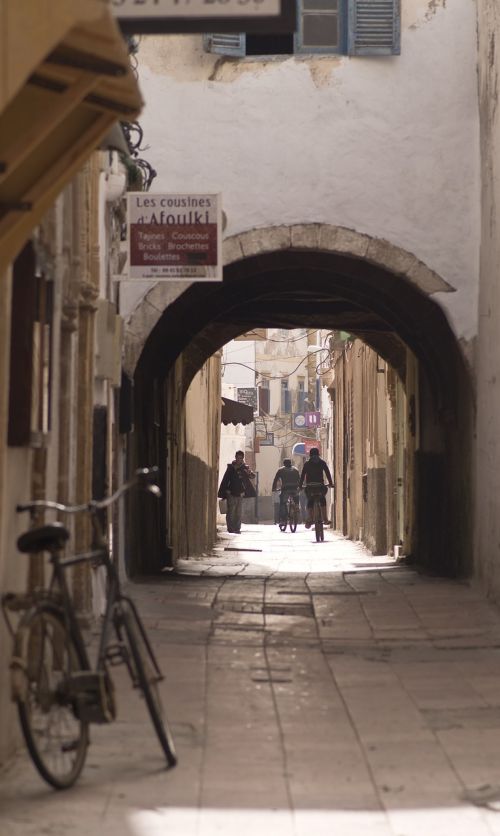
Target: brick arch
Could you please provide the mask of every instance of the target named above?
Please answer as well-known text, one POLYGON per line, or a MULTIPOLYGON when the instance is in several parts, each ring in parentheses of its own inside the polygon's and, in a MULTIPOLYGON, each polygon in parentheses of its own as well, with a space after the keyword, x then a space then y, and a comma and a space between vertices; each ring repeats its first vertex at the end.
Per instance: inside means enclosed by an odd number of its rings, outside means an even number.
MULTIPOLYGON (((352 256, 401 278, 407 284, 429 297, 438 292, 455 292, 454 288, 413 254, 383 239, 370 236, 345 227, 315 223, 309 224, 260 228, 236 234, 225 239, 223 243, 223 264, 227 267, 248 258, 279 251, 300 252, 310 251, 352 256)), ((165 310, 188 287, 183 283, 158 282, 145 296, 127 321, 125 332, 125 371, 133 375, 145 343, 165 310)))

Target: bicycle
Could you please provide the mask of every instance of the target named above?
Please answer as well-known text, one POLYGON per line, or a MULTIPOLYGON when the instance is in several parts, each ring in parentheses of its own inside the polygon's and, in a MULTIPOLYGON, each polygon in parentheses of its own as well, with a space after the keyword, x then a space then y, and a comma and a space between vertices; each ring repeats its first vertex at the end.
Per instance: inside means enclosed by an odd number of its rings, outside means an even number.
POLYGON ((315 531, 316 542, 324 542, 324 527, 321 502, 320 502, 324 495, 324 488, 327 487, 323 483, 317 482, 309 482, 306 485, 307 489, 312 489, 311 494, 313 501, 313 515, 312 513, 315 531))
POLYGON ((93 531, 92 551, 64 558, 62 552, 71 534, 61 522, 53 522, 30 529, 18 538, 17 545, 20 552, 30 554, 48 551, 53 572, 48 587, 24 594, 8 593, 1 597, 2 610, 13 640, 13 651, 10 665, 12 698, 17 704, 20 723, 29 754, 36 768, 44 780, 57 790, 73 786, 83 769, 89 743, 89 723, 110 723, 117 717, 113 683, 109 668, 118 664, 126 664, 134 688, 139 688, 145 700, 152 723, 169 767, 174 767, 177 761, 174 743, 167 723, 163 716, 157 685, 163 677, 135 605, 129 597, 122 594, 117 570, 110 555, 98 511, 108 508, 133 486, 141 487, 158 497, 162 493, 152 481, 158 468, 143 468, 107 499, 76 506, 41 500, 17 506, 17 512, 29 512, 32 518, 41 510, 53 510, 66 514, 86 512, 91 515, 93 531), (93 567, 104 565, 107 585, 107 599, 99 635, 95 666, 91 665, 65 574, 66 568, 89 561, 93 567), (20 619, 14 630, 12 613, 16 613, 20 619))
POLYGON ((293 494, 288 493, 287 498, 285 503, 286 517, 284 520, 280 520, 279 525, 280 531, 285 532, 288 524, 289 525, 291 533, 295 533, 297 528, 298 520, 298 493, 293 494))

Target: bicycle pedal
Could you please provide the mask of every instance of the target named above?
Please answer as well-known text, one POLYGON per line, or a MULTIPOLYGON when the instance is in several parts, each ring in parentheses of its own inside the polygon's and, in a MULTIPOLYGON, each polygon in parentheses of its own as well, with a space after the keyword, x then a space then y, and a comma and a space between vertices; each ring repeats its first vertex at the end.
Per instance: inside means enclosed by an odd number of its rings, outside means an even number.
POLYGON ((105 657, 110 666, 117 666, 127 662, 129 656, 128 649, 124 644, 110 644, 106 649, 105 657))
POLYGON ((116 714, 112 682, 105 672, 83 671, 77 671, 70 674, 67 681, 67 696, 75 701, 76 707, 76 713, 79 718, 87 722, 104 723, 110 722, 115 718, 116 714))

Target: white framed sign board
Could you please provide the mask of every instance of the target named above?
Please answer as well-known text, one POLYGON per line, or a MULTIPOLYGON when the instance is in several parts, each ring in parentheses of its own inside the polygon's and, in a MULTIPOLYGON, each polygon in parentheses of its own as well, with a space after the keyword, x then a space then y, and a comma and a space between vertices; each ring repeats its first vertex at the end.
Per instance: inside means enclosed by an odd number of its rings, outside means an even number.
POLYGON ((147 192, 131 192, 127 194, 128 204, 127 222, 128 228, 128 275, 123 277, 130 280, 197 281, 222 281, 223 275, 222 252, 222 214, 220 194, 155 194, 147 192))
POLYGON ((286 33, 295 31, 296 19, 296 0, 108 0, 114 15, 123 31, 128 34, 234 32, 286 33))

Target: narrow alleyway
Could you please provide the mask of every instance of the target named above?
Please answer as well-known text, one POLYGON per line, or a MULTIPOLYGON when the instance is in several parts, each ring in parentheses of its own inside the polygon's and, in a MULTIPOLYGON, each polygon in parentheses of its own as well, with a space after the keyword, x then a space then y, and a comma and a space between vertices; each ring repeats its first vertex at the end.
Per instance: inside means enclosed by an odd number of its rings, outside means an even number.
POLYGON ((169 773, 163 770, 161 754, 141 701, 130 690, 124 671, 116 670, 120 718, 109 727, 94 727, 87 764, 76 787, 58 794, 43 785, 23 750, 0 780, 0 832, 9 836, 82 836, 89 833, 122 836, 244 836, 258 832, 264 836, 415 836, 500 834, 500 612, 469 583, 421 575, 388 557, 372 557, 362 547, 328 531, 325 544, 315 544, 314 535, 301 527, 295 535, 280 533, 275 526, 245 526, 242 536, 222 534, 214 553, 179 563, 179 574, 130 586, 144 616, 166 676, 163 693, 178 748, 179 766, 169 773))

